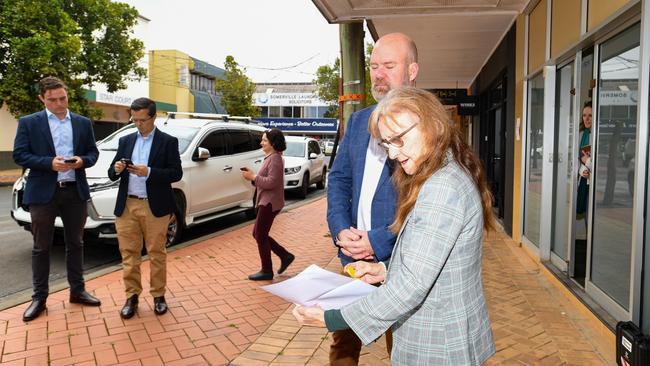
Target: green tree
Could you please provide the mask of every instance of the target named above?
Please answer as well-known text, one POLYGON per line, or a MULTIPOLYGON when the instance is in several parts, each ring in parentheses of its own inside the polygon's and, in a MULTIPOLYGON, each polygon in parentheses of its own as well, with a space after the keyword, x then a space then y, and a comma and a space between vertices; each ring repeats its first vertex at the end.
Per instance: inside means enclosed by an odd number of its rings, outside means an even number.
POLYGON ((330 107, 324 116, 327 118, 338 118, 338 102, 339 90, 340 68, 340 60, 337 56, 333 65, 323 65, 319 66, 316 72, 316 79, 312 81, 317 87, 317 94, 321 100, 331 103, 330 107))
POLYGON ((17 116, 42 109, 42 104, 37 98, 38 93, 37 82, 45 76, 57 76, 68 85, 69 105, 71 110, 96 118, 100 116, 100 111, 88 105, 83 88, 100 82, 105 84, 110 92, 125 88, 127 78, 138 79, 146 75, 146 70, 137 64, 142 57, 144 46, 140 40, 129 38, 133 27, 137 22, 138 12, 129 5, 108 0, 0 0, 0 105, 6 103, 11 113, 17 116))
POLYGON ((258 117, 261 113, 261 108, 253 105, 253 94, 256 88, 254 83, 245 74, 245 68, 241 68, 232 55, 227 55, 224 65, 225 72, 224 78, 215 80, 215 88, 217 92, 221 97, 221 103, 229 115, 258 117))
MULTIPOLYGON (((312 81, 317 87, 317 94, 321 100, 332 103, 331 107, 325 115, 325 117, 334 118, 338 118, 338 103, 339 89, 340 67, 340 59, 337 57, 332 65, 323 65, 319 66, 316 72, 316 78, 312 81)), ((365 77, 365 97, 364 106, 369 106, 377 103, 371 93, 370 66, 370 56, 374 45, 367 43, 365 53, 366 54, 365 61, 366 68, 365 77)))
POLYGON ((373 105, 377 103, 371 92, 370 64, 370 56, 374 47, 374 45, 370 43, 366 43, 365 62, 366 67, 365 74, 365 97, 364 106, 368 106, 373 105))

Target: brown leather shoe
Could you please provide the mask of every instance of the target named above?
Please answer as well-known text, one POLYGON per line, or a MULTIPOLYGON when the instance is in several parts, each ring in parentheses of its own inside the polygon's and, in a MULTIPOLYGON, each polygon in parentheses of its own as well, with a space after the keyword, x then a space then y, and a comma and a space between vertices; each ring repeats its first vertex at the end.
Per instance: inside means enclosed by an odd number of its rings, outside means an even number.
POLYGON ((70 294, 70 303, 74 303, 79 304, 90 306, 99 306, 101 305, 101 301, 86 291, 84 289, 84 291, 78 294, 70 294))
POLYGON ((46 299, 37 299, 32 301, 32 302, 29 306, 25 311, 23 315, 23 321, 27 322, 37 318, 46 308, 46 299))
POLYGON ((125 304, 121 310, 120 313, 121 318, 126 319, 133 317, 137 309, 138 305, 138 295, 134 294, 126 300, 125 304))
POLYGON ((154 310, 155 314, 160 315, 164 314, 167 312, 168 308, 167 304, 163 295, 159 297, 154 297, 154 310))

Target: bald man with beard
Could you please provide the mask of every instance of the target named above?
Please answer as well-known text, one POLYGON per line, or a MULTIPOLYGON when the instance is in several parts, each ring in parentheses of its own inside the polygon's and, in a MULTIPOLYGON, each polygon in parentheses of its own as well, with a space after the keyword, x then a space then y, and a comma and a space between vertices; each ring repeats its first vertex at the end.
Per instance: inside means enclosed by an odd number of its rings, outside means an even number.
MULTIPOLYGON (((383 262, 390 258, 396 237, 388 228, 394 221, 397 199, 397 195, 390 177, 393 169, 384 149, 380 147, 377 140, 369 135, 368 120, 376 105, 373 105, 351 115, 345 136, 341 143, 329 177, 328 188, 328 210, 327 215, 328 225, 335 244, 339 249, 339 256, 342 266, 360 260, 383 262)), ((415 43, 407 36, 401 33, 391 33, 385 35, 378 40, 373 49, 370 60, 370 73, 373 97, 379 102, 390 90, 404 86, 414 86, 419 67, 417 61, 417 49, 415 43)), ((333 332, 333 340, 330 350, 330 364, 336 366, 358 365, 362 342, 351 329, 333 332)), ((386 338, 388 353, 392 352, 392 335, 387 331, 386 338)))

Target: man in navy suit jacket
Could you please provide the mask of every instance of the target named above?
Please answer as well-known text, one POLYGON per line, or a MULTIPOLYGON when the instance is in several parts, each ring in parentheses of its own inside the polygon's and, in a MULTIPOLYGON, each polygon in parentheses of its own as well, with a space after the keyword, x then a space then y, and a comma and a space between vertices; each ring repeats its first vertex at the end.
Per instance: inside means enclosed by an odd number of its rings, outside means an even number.
POLYGON ((46 77, 40 81, 40 92, 39 99, 45 104, 45 110, 20 118, 14 144, 13 157, 15 162, 22 167, 30 169, 22 202, 29 206, 33 238, 32 265, 34 294, 32 302, 23 315, 23 321, 35 320, 45 308, 49 290, 48 282, 50 261, 49 252, 53 239, 55 219, 59 214, 63 222, 66 251, 67 276, 70 287, 70 302, 94 306, 99 306, 101 302, 86 291, 83 276, 83 231, 87 215, 87 201, 90 197, 85 173, 85 169, 95 165, 99 153, 96 147, 91 121, 85 117, 69 112, 66 86, 62 81, 54 77, 46 77))
MULTIPOLYGON (((338 150, 329 178, 328 189, 328 209, 327 216, 329 228, 336 246, 339 247, 339 256, 343 266, 355 260, 365 260, 382 262, 388 260, 391 256, 396 237, 388 228, 394 221, 397 197, 390 177, 392 170, 386 152, 368 132, 368 118, 376 106, 371 106, 351 115, 345 135, 338 150)), ((416 45, 408 36, 400 33, 391 33, 380 38, 374 46, 370 61, 370 69, 373 97, 379 101, 392 89, 404 86, 414 85, 418 70, 416 45)), ((354 332, 349 330, 333 332, 333 340, 330 351, 330 365, 357 365, 360 353, 361 342, 354 332)), ((391 333, 387 333, 387 348, 390 355, 392 344, 391 333)))
POLYGON ((131 318, 137 310, 138 298, 142 291, 140 276, 141 253, 144 239, 150 260, 150 293, 154 299, 154 311, 158 316, 167 312, 167 304, 164 297, 166 285, 166 237, 170 216, 176 209, 175 201, 171 183, 179 181, 183 175, 177 139, 155 128, 156 105, 153 100, 146 98, 138 98, 130 105, 131 119, 139 131, 120 138, 117 152, 108 170, 110 180, 121 179, 115 208, 116 228, 123 267, 123 277, 127 299, 119 314, 124 319, 131 318))

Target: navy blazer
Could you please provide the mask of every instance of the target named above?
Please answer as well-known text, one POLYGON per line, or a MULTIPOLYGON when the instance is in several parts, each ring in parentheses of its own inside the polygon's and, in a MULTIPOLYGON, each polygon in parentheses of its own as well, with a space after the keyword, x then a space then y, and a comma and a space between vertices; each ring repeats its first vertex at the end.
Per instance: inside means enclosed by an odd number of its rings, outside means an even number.
MULTIPOLYGON (((345 135, 340 144, 328 180, 328 204, 327 219, 331 235, 334 241, 339 232, 350 227, 357 227, 357 215, 367 150, 370 139, 368 128, 368 120, 375 107, 374 105, 351 115, 345 135)), ((392 167, 391 161, 387 159, 381 174, 379 182, 372 202, 371 213, 371 229, 368 233, 376 261, 384 261, 390 257, 397 236, 387 228, 393 223, 396 209, 397 195, 391 179, 392 167)), ((346 256, 339 251, 339 256, 343 265, 354 261, 351 257, 346 256)))
MULTIPOLYGON (((179 181, 183 176, 177 138, 156 129, 153 139, 147 166, 151 169, 146 184, 147 195, 150 208, 155 217, 160 217, 171 214, 176 209, 176 205, 171 183, 179 181)), ((125 158, 130 159, 136 142, 137 132, 135 132, 120 138, 117 152, 108 170, 108 177, 114 181, 121 178, 114 214, 120 217, 125 209, 128 190, 129 172, 125 169, 119 174, 115 173, 114 166, 117 161, 125 158)))
MULTIPOLYGON (((24 204, 44 204, 50 202, 54 195, 58 176, 58 172, 52 170, 52 161, 55 157, 56 153, 46 111, 42 110, 33 114, 20 117, 14 143, 13 158, 16 164, 30 169, 23 198, 24 204)), ((83 167, 75 170, 76 186, 80 198, 85 201, 90 198, 89 189, 86 177, 85 168, 91 167, 96 163, 99 153, 95 141, 91 122, 88 118, 70 112, 71 123, 73 134, 73 147, 74 155, 79 156, 84 162, 83 167)))

